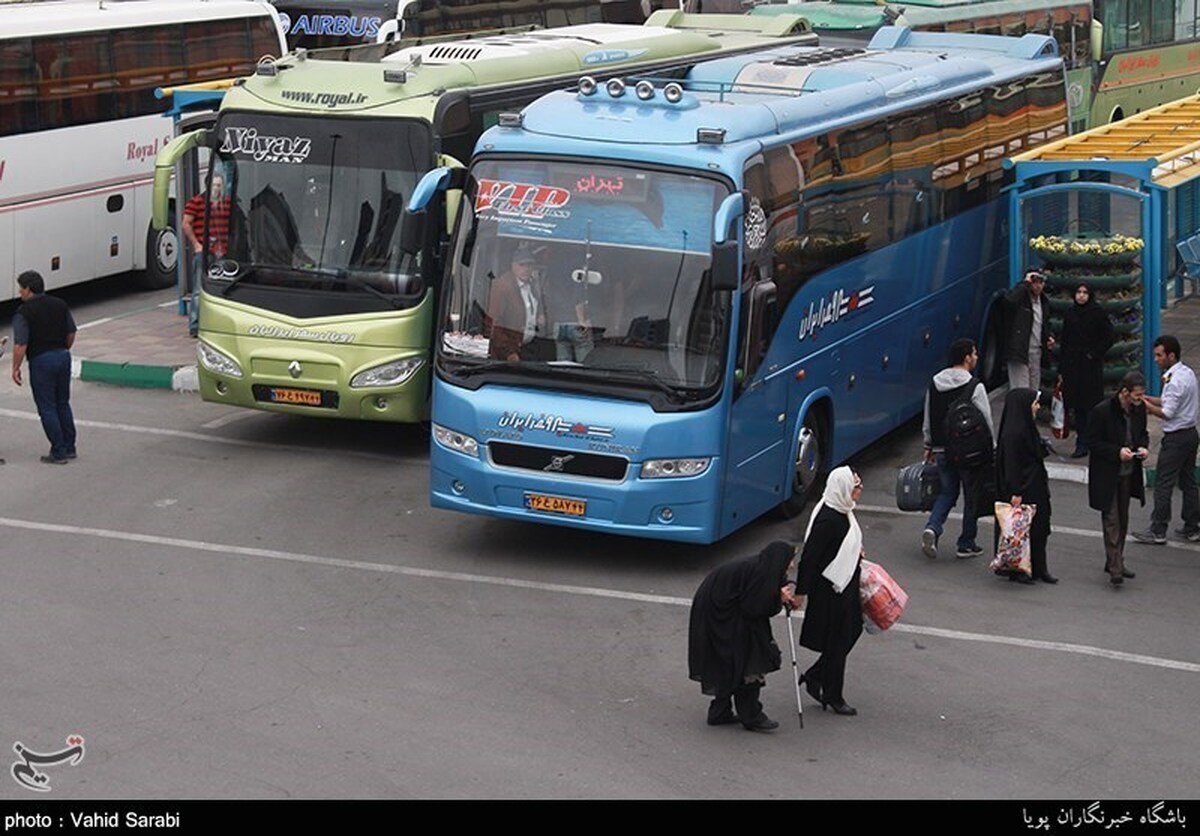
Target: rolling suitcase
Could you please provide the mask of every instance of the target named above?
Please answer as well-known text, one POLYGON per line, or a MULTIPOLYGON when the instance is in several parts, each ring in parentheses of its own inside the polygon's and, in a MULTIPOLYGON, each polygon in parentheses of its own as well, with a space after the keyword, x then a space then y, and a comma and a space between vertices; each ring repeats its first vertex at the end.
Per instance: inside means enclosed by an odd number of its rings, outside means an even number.
POLYGON ((899 509, 903 511, 931 511, 940 489, 940 480, 936 464, 922 462, 906 465, 898 471, 896 487, 896 500, 899 509))

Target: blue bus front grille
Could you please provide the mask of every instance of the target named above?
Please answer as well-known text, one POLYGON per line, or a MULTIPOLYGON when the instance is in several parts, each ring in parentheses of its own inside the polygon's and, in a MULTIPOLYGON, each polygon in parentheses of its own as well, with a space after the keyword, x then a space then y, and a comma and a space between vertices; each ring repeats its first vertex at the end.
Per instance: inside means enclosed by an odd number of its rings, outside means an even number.
POLYGON ((628 467, 628 461, 621 457, 584 452, 576 450, 550 448, 493 441, 487 444, 492 463, 497 466, 536 471, 544 473, 618 481, 624 480, 628 467))

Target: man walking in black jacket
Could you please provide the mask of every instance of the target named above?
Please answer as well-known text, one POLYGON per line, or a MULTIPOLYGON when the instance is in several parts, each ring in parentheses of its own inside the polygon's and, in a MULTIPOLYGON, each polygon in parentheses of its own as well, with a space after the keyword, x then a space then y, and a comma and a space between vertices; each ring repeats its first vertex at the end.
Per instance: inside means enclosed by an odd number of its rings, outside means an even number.
POLYGON ((44 278, 35 271, 27 271, 18 276, 19 296, 23 300, 13 317, 14 347, 12 365, 12 379, 18 386, 22 385, 21 363, 28 357, 30 385, 44 431, 51 445, 50 453, 41 457, 42 462, 50 464, 65 464, 76 456, 76 431, 70 404, 71 357, 70 352, 76 333, 75 323, 65 302, 55 297, 45 295, 44 278))
POLYGON ((1143 462, 1147 454, 1148 439, 1146 409, 1144 403, 1145 381, 1141 373, 1131 372, 1123 378, 1116 394, 1096 405, 1089 414, 1087 443, 1090 453, 1088 469, 1088 490, 1090 507, 1101 512, 1106 561, 1105 568, 1113 585, 1122 585, 1125 579, 1134 577, 1134 573, 1124 567, 1123 550, 1128 528, 1128 508, 1131 497, 1136 497, 1144 504, 1143 462))

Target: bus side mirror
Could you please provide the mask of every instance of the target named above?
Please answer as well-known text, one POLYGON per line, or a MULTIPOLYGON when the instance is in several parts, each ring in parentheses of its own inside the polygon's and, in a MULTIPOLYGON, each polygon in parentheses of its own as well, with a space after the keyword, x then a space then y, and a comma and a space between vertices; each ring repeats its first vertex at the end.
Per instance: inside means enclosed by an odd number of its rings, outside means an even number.
POLYGON ((1099 64, 1102 58, 1103 52, 1103 24, 1093 18, 1091 22, 1090 35, 1090 45, 1092 60, 1094 63, 1099 64))
POLYGON ((736 240, 715 243, 712 248, 712 264, 711 273, 713 289, 718 291, 735 290, 739 287, 740 275, 738 260, 739 248, 736 240))
POLYGON ((176 163, 187 154, 198 148, 210 146, 209 132, 202 128, 176 137, 166 144, 156 157, 152 195, 152 227, 156 230, 165 229, 170 223, 169 212, 170 186, 176 163))
POLYGON ((409 255, 414 255, 422 250, 426 241, 427 213, 424 209, 415 212, 406 208, 402 214, 399 244, 400 250, 409 255))
POLYGON ((460 177, 455 175, 455 170, 444 166, 430 170, 418 182, 402 215, 399 246, 402 251, 411 255, 422 250, 426 242, 428 208, 436 196, 453 187, 454 182, 460 177))
POLYGON ((736 192, 727 196, 718 207, 715 213, 712 235, 713 244, 711 254, 712 266, 711 275, 713 290, 736 290, 740 283, 740 275, 738 265, 739 250, 736 232, 730 237, 731 226, 745 214, 746 196, 744 192, 736 192))

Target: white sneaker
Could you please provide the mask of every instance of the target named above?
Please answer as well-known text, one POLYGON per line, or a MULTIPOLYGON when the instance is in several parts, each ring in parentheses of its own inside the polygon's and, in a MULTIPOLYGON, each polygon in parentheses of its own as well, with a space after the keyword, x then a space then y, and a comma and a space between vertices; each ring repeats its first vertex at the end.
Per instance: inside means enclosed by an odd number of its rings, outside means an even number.
POLYGON ((922 532, 922 550, 927 557, 933 559, 937 557, 937 536, 933 529, 927 528, 922 532))

